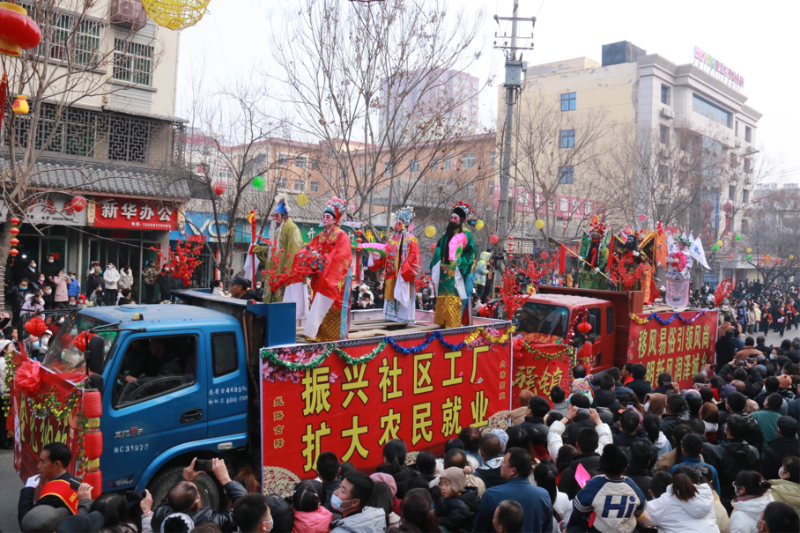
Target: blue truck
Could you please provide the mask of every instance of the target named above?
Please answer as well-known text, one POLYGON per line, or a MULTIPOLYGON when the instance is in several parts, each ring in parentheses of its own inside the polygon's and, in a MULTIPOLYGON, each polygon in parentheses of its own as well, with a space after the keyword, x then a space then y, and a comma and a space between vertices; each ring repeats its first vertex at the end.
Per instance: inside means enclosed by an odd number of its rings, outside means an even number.
MULTIPOLYGON (((332 378, 314 382, 315 387, 329 386, 328 396, 317 396, 319 408, 325 403, 329 411, 289 410, 303 401, 302 383, 326 369, 308 370, 305 379, 269 381, 261 354, 265 347, 286 353, 330 349, 330 345, 308 344, 298 340, 293 304, 261 304, 217 296, 203 289, 174 291, 178 304, 83 308, 69 314, 49 345, 41 370, 46 382, 56 383, 63 394, 84 380, 100 391, 103 405, 98 427, 102 434, 102 454, 99 460, 103 491, 151 491, 155 502, 161 501, 192 459, 223 458, 233 473, 248 465, 267 490, 276 490, 313 475, 311 455, 320 451, 319 436, 316 451, 303 450, 307 427, 328 427, 340 432, 336 422, 348 422, 360 399, 347 406, 348 384, 341 378, 359 365, 342 361, 371 352, 376 361, 363 363, 360 376, 371 376, 372 387, 380 386, 378 376, 389 359, 406 366, 398 388, 412 388, 409 378, 436 381, 440 372, 444 383, 461 383, 425 395, 458 393, 464 397, 464 408, 450 428, 468 424, 470 411, 482 425, 493 412, 509 409, 511 380, 504 377, 511 366, 510 322, 476 317, 472 325, 443 331, 432 323, 432 312, 418 311, 416 325, 397 324, 383 320, 381 310, 353 311, 349 339, 335 343, 340 357, 327 360, 332 378), (276 404, 296 425, 271 423, 276 404), (425 353, 403 357, 422 338, 425 353), (80 350, 75 341, 81 335, 96 335, 80 350), (287 482, 273 489, 266 480, 277 477, 287 482), (494 340, 481 340, 489 329, 494 340), (471 412, 468 398, 474 398, 471 412), (397 352, 400 343, 407 347, 397 352)), ((15 464, 22 480, 35 473, 41 446, 58 439, 79 452, 76 416, 60 419, 37 416, 19 390, 12 392, 16 429, 15 464)), ((380 448, 377 419, 386 407, 411 418, 411 404, 403 399, 394 404, 362 406, 362 422, 372 420, 375 427, 362 437, 365 448, 380 448)), ((412 449, 441 451, 448 434, 423 430, 428 439, 415 440, 410 426, 402 426, 396 435, 416 444, 412 449)), ((216 508, 224 501, 222 487, 210 476, 197 477, 204 506, 216 508)), ((372 469, 380 462, 380 452, 351 459, 359 468, 372 469)), ((332 437, 321 444, 347 458, 346 440, 332 437)), ((428 408, 433 425, 443 424, 441 412, 428 408)), ((380 394, 368 393, 377 402, 380 394)))

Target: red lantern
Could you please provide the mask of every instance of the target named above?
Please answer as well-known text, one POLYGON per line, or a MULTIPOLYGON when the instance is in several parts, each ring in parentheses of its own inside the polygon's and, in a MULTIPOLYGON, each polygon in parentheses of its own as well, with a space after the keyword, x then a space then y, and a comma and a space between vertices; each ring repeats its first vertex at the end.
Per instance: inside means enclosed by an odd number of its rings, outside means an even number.
POLYGON ((509 236, 508 239, 509 241, 513 241, 514 239, 514 237, 513 236, 509 236))
POLYGON ((547 260, 549 257, 549 253, 546 251, 545 251, 540 254, 542 259, 547 260))
POLYGON ((734 254, 729 254, 728 257, 729 259, 733 259, 734 258, 734 254))
POLYGON ((363 242, 361 238, 357 238, 356 241, 359 245, 360 244, 363 242))
POLYGON ((356 233, 356 235, 361 236, 363 235, 363 231, 361 230, 357 230, 356 233))
POLYGON ((489 237, 490 244, 497 244, 499 241, 499 237, 495 234, 494 234, 489 237))
POLYGON ((513 259, 514 257, 514 255, 509 253, 508 257, 509 259, 513 259))
POLYGON ((9 253, 12 257, 16 257, 19 253, 20 252, 16 249, 11 249, 9 252, 9 253))
POLYGON ((103 450, 102 433, 98 431, 99 432, 90 432, 85 434, 84 444, 84 448, 87 459, 92 460, 100 458, 103 450))
POLYGON ((6 55, 16 57, 20 56, 22 50, 32 48, 38 45, 41 40, 41 33, 39 28, 35 22, 27 16, 27 11, 23 8, 14 4, 4 2, 0 4, 0 53, 6 55))
POLYGON ((10 229, 10 233, 14 235, 16 235, 20 233, 20 232, 19 228, 13 227, 10 229))
POLYGON ((585 335, 589 333, 592 329, 590 324, 586 321, 586 317, 584 315, 584 320, 579 324, 578 324, 577 328, 579 332, 585 335))
POLYGON ((39 337, 47 330, 47 326, 43 320, 39 316, 35 316, 27 321, 24 327, 25 327, 26 331, 32 335, 39 337))
POLYGON ((86 208, 87 204, 86 199, 80 196, 74 196, 67 207, 75 212, 81 212, 86 208))
POLYGON ((82 332, 76 336, 74 341, 74 345, 80 352, 85 352, 88 344, 88 340, 90 340, 96 335, 88 332, 82 332), (86 338, 88 334, 88 339, 86 338))
POLYGON ((20 242, 18 239, 14 238, 13 238, 9 241, 12 246, 17 246, 20 242))
POLYGON ((101 393, 97 390, 87 390, 83 395, 83 409, 84 415, 88 418, 98 418, 102 416, 102 398, 101 393))
POLYGON ((217 196, 221 196, 226 191, 227 187, 227 183, 222 181, 216 181, 214 184, 214 191, 217 196))
POLYGON ((99 469, 98 471, 85 472, 83 482, 92 485, 92 491, 91 495, 92 499, 98 498, 102 493, 102 473, 99 469))
POLYGON ((18 217, 14 216, 16 217, 12 217, 9 221, 14 225, 19 225, 21 221, 18 217))

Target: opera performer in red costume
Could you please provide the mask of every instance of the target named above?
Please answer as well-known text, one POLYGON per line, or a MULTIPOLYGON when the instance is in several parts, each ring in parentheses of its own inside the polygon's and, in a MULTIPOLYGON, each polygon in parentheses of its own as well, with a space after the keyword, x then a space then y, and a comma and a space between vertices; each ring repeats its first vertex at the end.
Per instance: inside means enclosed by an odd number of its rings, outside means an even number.
POLYGON ((328 342, 346 338, 348 330, 347 316, 349 308, 350 282, 351 278, 350 271, 352 259, 351 242, 346 232, 338 227, 346 205, 344 201, 334 197, 327 203, 322 216, 323 231, 313 238, 298 256, 303 257, 313 256, 321 258, 324 262, 322 269, 311 276, 310 285, 313 291, 313 299, 304 328, 304 337, 317 342, 328 342))
POLYGON ((394 231, 388 243, 384 246, 382 251, 371 251, 369 259, 368 267, 374 271, 384 268, 384 286, 385 290, 383 314, 386 319, 399 322, 414 323, 416 310, 415 285, 415 279, 421 270, 421 258, 417 240, 413 233, 413 207, 404 207, 398 211, 395 220, 394 231))

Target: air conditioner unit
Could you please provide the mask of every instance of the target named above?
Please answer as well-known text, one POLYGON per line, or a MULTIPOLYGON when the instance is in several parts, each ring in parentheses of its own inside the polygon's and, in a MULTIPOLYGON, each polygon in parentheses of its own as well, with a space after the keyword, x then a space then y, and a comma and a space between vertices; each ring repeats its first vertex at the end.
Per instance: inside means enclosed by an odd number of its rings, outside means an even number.
POLYGON ((111 24, 130 29, 135 32, 140 30, 146 25, 148 17, 141 0, 112 0, 110 4, 110 16, 111 24))
POLYGON ((737 138, 736 140, 735 138, 735 146, 736 148, 740 148, 742 143, 741 144, 741 140, 737 138))
POLYGON ((662 107, 660 111, 660 116, 669 119, 674 119, 674 112, 671 108, 662 107))

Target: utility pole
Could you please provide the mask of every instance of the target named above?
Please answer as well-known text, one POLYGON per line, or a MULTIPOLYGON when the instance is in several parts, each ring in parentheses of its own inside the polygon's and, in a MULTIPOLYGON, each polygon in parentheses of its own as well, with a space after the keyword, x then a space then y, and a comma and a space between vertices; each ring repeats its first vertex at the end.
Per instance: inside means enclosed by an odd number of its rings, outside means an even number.
POLYGON ((506 60, 505 65, 506 113, 503 131, 503 141, 501 157, 500 194, 497 231, 500 238, 505 240, 508 235, 509 197, 509 191, 514 107, 517 102, 517 97, 522 88, 522 80, 524 73, 527 69, 527 64, 522 62, 522 54, 517 51, 533 48, 533 29, 537 17, 525 18, 518 17, 519 0, 514 0, 512 17, 500 17, 495 15, 494 19, 499 24, 501 20, 506 21, 511 21, 511 31, 510 44, 506 39, 505 32, 501 37, 496 31, 494 45, 495 49, 505 50, 506 60), (532 25, 530 36, 519 36, 518 31, 518 25, 520 21, 530 21, 532 25), (518 46, 519 39, 527 42, 524 46, 518 46), (502 44, 498 44, 498 39, 503 39, 502 44))

